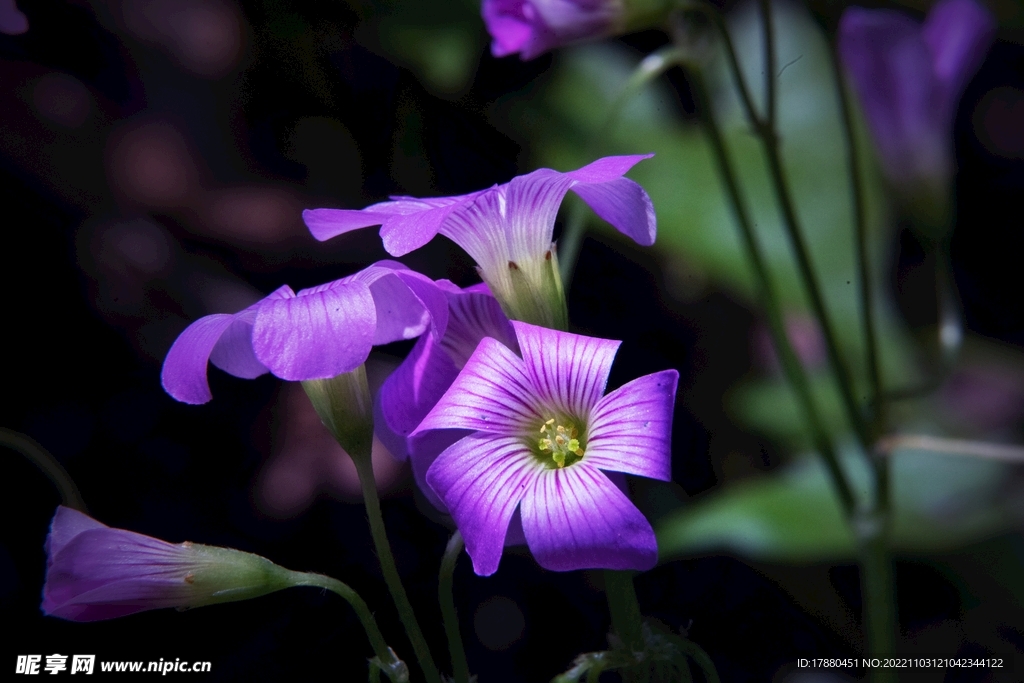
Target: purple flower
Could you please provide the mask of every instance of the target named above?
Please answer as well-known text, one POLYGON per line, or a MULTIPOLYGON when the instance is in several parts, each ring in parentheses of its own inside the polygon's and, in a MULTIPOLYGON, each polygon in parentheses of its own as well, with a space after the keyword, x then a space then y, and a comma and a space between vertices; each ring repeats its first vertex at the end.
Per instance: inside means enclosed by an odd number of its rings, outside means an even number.
POLYGON ((348 231, 379 224, 385 250, 398 257, 422 246, 439 234, 449 237, 475 259, 484 280, 509 317, 563 329, 567 326, 564 299, 552 238, 556 215, 565 193, 572 189, 601 217, 642 246, 653 245, 656 233, 656 218, 649 196, 637 183, 622 176, 633 166, 652 155, 605 157, 577 170, 565 173, 543 168, 486 190, 460 196, 423 199, 400 197, 359 210, 314 209, 302 213, 306 224, 316 239, 325 240, 348 231))
POLYGON ((526 542, 541 567, 559 571, 587 568, 650 569, 657 560, 657 544, 651 525, 604 472, 617 472, 667 480, 670 475, 670 442, 672 413, 678 372, 669 370, 641 377, 603 397, 610 367, 620 342, 580 336, 513 321, 521 357, 492 337, 482 340, 452 385, 412 434, 441 429, 459 429, 471 432, 441 453, 427 471, 427 481, 448 508, 463 535, 477 575, 490 575, 497 569, 513 513, 519 508, 526 542))
POLYGON ((45 544, 47 567, 41 608, 45 614, 75 621, 93 621, 120 617, 146 610, 170 607, 185 608, 257 597, 292 585, 290 572, 261 557, 235 550, 189 543, 173 544, 134 532, 108 527, 80 512, 62 506, 57 509, 45 544))
POLYGON ((625 8, 623 0, 483 0, 482 16, 493 39, 491 50, 495 58, 519 53, 522 60, 530 60, 554 48, 581 40, 601 38, 625 31, 625 8))
POLYGON ((211 400, 207 376, 207 361, 235 376, 250 379, 269 372, 285 380, 300 381, 330 378, 361 366, 373 346, 421 335, 430 324, 435 334, 443 333, 447 317, 446 300, 429 279, 391 261, 381 261, 351 276, 295 293, 286 285, 239 313, 208 315, 194 322, 178 337, 165 358, 161 379, 165 390, 179 401, 196 404, 211 400))
POLYGON ((888 178, 902 191, 913 193, 925 188, 932 192, 946 192, 953 168, 951 136, 957 103, 969 79, 979 67, 994 37, 995 24, 989 13, 976 0, 940 0, 931 10, 922 26, 900 12, 850 7, 841 17, 838 34, 839 54, 853 81, 888 178))
POLYGON ((401 460, 410 459, 414 476, 420 488, 433 505, 444 512, 448 510, 426 482, 426 472, 440 453, 470 432, 463 430, 435 430, 411 436, 422 420, 450 387, 482 339, 492 337, 518 354, 519 349, 514 330, 495 299, 483 284, 461 289, 447 281, 437 281, 438 288, 445 292, 448 303, 448 324, 440 340, 431 335, 421 335, 412 351, 382 385, 375 404, 375 427, 377 436, 394 456, 401 460))

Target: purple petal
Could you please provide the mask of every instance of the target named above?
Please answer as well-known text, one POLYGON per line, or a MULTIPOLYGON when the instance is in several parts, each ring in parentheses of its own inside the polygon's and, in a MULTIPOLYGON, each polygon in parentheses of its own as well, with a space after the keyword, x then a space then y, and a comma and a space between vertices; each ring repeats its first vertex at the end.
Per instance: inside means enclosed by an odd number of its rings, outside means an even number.
POLYGON ((480 290, 469 289, 462 291, 449 293, 447 299, 450 313, 448 327, 441 341, 442 348, 447 352, 457 367, 463 367, 484 337, 493 337, 514 352, 518 352, 519 348, 513 328, 495 298, 484 288, 480 290))
POLYGON ((427 473, 440 454, 457 442, 474 433, 466 430, 432 430, 409 439, 409 459, 414 477, 418 487, 433 506, 442 512, 449 514, 448 508, 427 481, 427 473))
POLYGON ((442 453, 428 470, 427 481, 447 506, 464 538, 467 552, 473 561, 474 571, 481 576, 491 575, 497 570, 510 520, 525 491, 543 468, 519 439, 478 433, 465 437, 442 453))
POLYGON ((668 481, 671 477, 671 437, 674 400, 679 376, 677 370, 668 370, 635 379, 602 398, 591 412, 586 445, 585 461, 592 467, 668 481))
POLYGON ((509 259, 521 264, 541 259, 551 247, 554 225, 558 211, 566 193, 573 184, 570 174, 564 174, 548 169, 540 169, 531 173, 514 178, 507 186, 505 213, 509 259))
POLYGON ((614 357, 621 342, 566 333, 517 321, 513 321, 527 373, 540 401, 548 408, 555 409, 578 419, 586 419, 603 394, 614 357))
POLYGON ((923 38, 930 51, 934 73, 938 81, 940 102, 950 121, 955 114, 956 105, 967 83, 980 66, 995 36, 996 24, 993 18, 983 6, 973 0, 941 0, 932 7, 922 27, 923 38))
POLYGON ((209 361, 222 370, 234 376, 246 379, 252 379, 267 373, 268 369, 257 359, 252 347, 252 331, 256 313, 255 306, 237 315, 221 336, 210 355, 209 361))
POLYGON ((409 452, 408 437, 449 388, 459 373, 450 358, 431 335, 423 335, 417 342, 412 351, 393 373, 387 378, 379 390, 376 402, 375 431, 382 442, 397 459, 405 460, 409 452))
POLYGON ((303 291, 291 298, 266 300, 260 305, 253 329, 253 347, 258 359, 278 377, 294 381, 328 378, 353 369, 365 361, 372 347, 377 322, 374 300, 366 283, 339 281, 303 291))
POLYGON ((508 246, 506 223, 508 219, 507 203, 505 197, 506 185, 479 192, 474 200, 466 203, 450 213, 438 232, 453 241, 471 256, 484 271, 495 272, 505 269, 512 258, 508 246))
POLYGON ((536 18, 532 23, 523 13, 524 0, 484 0, 482 7, 482 14, 489 33, 493 38, 491 49, 493 56, 501 57, 520 52, 524 60, 531 59, 550 48, 536 45, 537 41, 534 35, 543 34, 543 26, 536 26, 536 18))
POLYGON ((75 537, 82 532, 94 529, 104 529, 108 527, 80 511, 60 505, 57 509, 51 523, 50 530, 44 545, 44 550, 49 558, 57 554, 75 537))
POLYGON ((593 184, 611 181, 622 176, 640 161, 654 157, 653 153, 640 155, 625 155, 604 157, 576 170, 564 174, 576 182, 593 184))
POLYGON ((594 568, 648 570, 657 562, 657 543, 649 522, 619 489, 602 472, 582 462, 562 469, 543 470, 534 478, 533 486, 522 499, 521 508, 524 531, 528 546, 539 564, 546 569, 560 571, 594 568))
POLYGON ((656 216, 652 201, 644 189, 638 183, 626 178, 617 178, 608 182, 588 184, 581 183, 573 186, 572 190, 590 206, 598 216, 642 246, 649 246, 654 244, 656 236, 656 216))
POLYGON ((536 392, 524 369, 522 360, 498 341, 488 338, 482 341, 450 388, 412 434, 432 429, 468 429, 507 435, 517 435, 523 432, 523 425, 529 425, 531 430, 539 427, 543 420, 531 401, 536 392))
POLYGON ((166 392, 178 401, 193 404, 207 403, 212 398, 207 379, 207 365, 212 352, 221 337, 236 317, 228 314, 214 314, 197 320, 187 327, 175 341, 165 359, 161 374, 161 383, 166 392))
POLYGON ((373 211, 374 206, 363 210, 331 209, 307 209, 302 212, 303 220, 313 236, 319 241, 325 241, 338 235, 357 229, 383 224, 390 216, 382 212, 373 211))
MULTIPOLYGON (((449 314, 448 299, 443 290, 427 277, 410 270, 404 269, 395 272, 395 274, 418 300, 420 304, 427 312, 430 318, 432 334, 439 340, 447 329, 449 314)), ((380 314, 380 308, 378 303, 378 317, 380 314)))

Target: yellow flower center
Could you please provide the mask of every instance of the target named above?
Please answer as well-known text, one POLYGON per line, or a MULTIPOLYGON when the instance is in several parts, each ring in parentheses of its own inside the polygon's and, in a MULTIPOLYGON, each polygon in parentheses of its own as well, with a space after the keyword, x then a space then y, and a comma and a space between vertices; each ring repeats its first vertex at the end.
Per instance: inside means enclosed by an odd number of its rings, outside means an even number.
POLYGON ((584 451, 579 440, 579 433, 575 425, 570 422, 564 424, 556 424, 555 418, 550 418, 540 428, 540 437, 538 441, 538 448, 541 455, 549 457, 556 467, 561 468, 579 461, 584 456, 584 451))

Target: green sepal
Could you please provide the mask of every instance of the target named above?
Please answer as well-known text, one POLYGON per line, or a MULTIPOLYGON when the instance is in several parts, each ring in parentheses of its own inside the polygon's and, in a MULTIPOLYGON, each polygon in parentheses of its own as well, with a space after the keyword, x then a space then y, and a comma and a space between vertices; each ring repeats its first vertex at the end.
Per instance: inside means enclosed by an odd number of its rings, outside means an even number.
POLYGON ((302 386, 321 420, 344 450, 354 459, 371 457, 373 434, 373 419, 372 400, 369 389, 364 364, 355 369, 328 379, 302 381, 302 386))

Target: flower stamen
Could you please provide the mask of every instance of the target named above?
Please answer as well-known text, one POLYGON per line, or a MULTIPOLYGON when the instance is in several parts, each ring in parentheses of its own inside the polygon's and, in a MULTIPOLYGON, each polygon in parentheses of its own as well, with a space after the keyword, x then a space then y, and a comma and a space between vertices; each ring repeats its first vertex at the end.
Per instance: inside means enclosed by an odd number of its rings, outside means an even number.
POLYGON ((551 418, 541 426, 539 432, 542 436, 538 441, 538 450, 545 455, 549 454, 556 467, 561 468, 573 464, 583 457, 584 451, 580 442, 578 429, 571 422, 556 425, 555 419, 551 418))

